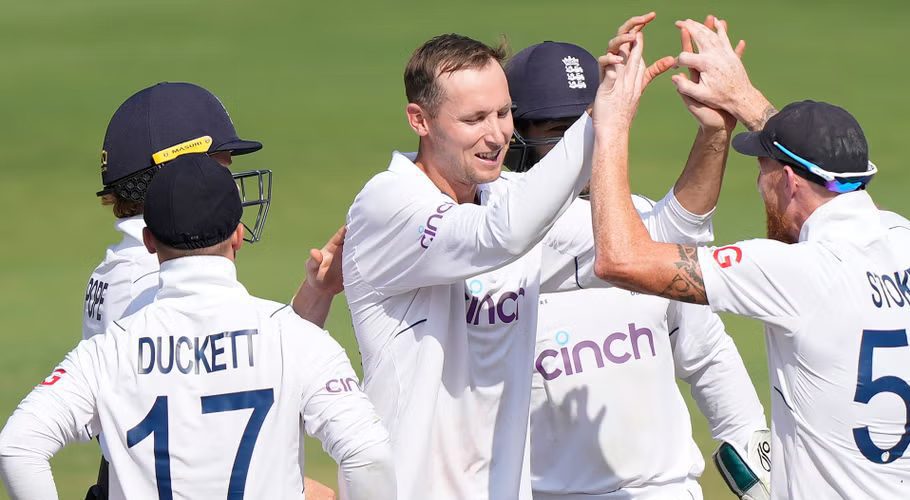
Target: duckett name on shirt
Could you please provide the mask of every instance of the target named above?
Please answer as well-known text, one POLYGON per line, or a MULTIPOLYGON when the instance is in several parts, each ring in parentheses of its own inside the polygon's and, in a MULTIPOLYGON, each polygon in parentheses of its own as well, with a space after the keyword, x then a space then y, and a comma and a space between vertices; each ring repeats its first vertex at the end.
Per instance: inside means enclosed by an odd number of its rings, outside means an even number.
POLYGON ((172 336, 144 337, 138 338, 137 373, 143 375, 156 371, 163 374, 169 373, 175 368, 182 374, 196 373, 211 373, 233 368, 254 366, 253 336, 258 335, 258 329, 223 332, 203 337, 172 336), (244 338, 246 342, 239 342, 240 346, 246 348, 246 356, 238 356, 238 338, 244 338), (229 347, 230 353, 225 352, 229 347))
POLYGON ((498 299, 494 302, 493 296, 488 293, 480 297, 473 295, 466 295, 467 308, 466 315, 466 323, 474 325, 478 325, 482 319, 486 319, 485 324, 492 325, 499 323, 509 324, 519 319, 519 298, 525 297, 525 290, 521 287, 516 291, 508 291, 500 294, 498 299), (482 313, 486 310, 486 314, 482 313))
MULTIPOLYGON (((637 328, 634 323, 628 323, 628 334, 623 332, 615 332, 606 337, 602 344, 589 339, 578 342, 571 346, 565 345, 558 350, 552 349, 545 349, 536 357, 535 368, 548 382, 563 375, 569 376, 582 373, 585 367, 582 361, 582 353, 586 351, 591 352, 586 357, 590 366, 592 360, 599 369, 605 366, 604 359, 615 364, 624 364, 632 359, 641 360, 643 354, 640 348, 640 339, 644 337, 648 340, 652 358, 656 356, 652 329, 646 328, 637 328), (552 369, 548 371, 545 363, 548 358, 554 358, 556 363, 547 363, 552 369), (631 343, 631 352, 628 350, 631 343), (556 367, 561 364, 562 368, 556 367)), ((568 332, 560 331, 557 335, 557 343, 568 344, 569 338, 568 332)))

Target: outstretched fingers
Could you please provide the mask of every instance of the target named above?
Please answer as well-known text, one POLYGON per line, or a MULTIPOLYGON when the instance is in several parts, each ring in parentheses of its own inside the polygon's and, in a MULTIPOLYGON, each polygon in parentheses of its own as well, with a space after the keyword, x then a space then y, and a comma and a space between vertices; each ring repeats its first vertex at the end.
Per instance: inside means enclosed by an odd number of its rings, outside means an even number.
POLYGON ((656 13, 652 11, 646 14, 632 17, 626 21, 618 28, 617 33, 619 35, 627 33, 634 33, 641 30, 646 25, 652 21, 656 17, 656 13))
POLYGON ((666 56, 651 64, 644 72, 643 80, 643 86, 647 86, 653 79, 669 70, 676 65, 676 59, 672 56, 666 56))
POLYGON ((743 40, 739 40, 738 44, 737 45, 734 50, 734 51, 739 58, 742 58, 746 48, 746 42, 743 40))

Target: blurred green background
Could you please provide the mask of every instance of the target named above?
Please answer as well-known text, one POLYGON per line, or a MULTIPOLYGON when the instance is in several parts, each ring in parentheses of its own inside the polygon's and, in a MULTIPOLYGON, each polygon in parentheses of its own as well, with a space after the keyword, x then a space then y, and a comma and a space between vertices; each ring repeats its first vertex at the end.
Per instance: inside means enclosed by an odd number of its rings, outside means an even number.
MULTIPOLYGON (((404 120, 403 67, 412 50, 430 36, 456 31, 493 44, 505 34, 514 51, 545 39, 571 41, 599 54, 624 18, 655 9, 659 18, 646 30, 648 60, 680 51, 675 19, 715 13, 728 20, 732 37, 747 39, 746 63, 754 83, 779 105, 803 98, 826 100, 849 108, 863 124, 882 177, 870 189, 878 204, 910 214, 910 172, 901 169, 910 104, 905 94, 907 70, 900 58, 906 45, 910 5, 905 2, 770 1, 745 3, 692 1, 601 1, 319 2, 284 0, 237 1, 116 1, 112 0, 4 2, 0 19, 2 198, 7 240, 0 248, 0 375, 0 416, 3 422, 33 385, 42 380, 79 338, 86 278, 116 237, 110 209, 102 208, 93 193, 100 187, 99 156, 104 129, 115 108, 133 92, 159 81, 192 81, 220 95, 242 136, 265 142, 262 152, 235 160, 234 169, 267 168, 274 170, 274 200, 263 243, 243 249, 239 264, 240 277, 253 294, 281 301, 289 300, 303 276, 308 248, 320 245, 342 222, 352 197, 372 174, 386 168, 391 149, 414 150, 417 141, 404 120)), ((696 129, 666 76, 647 91, 633 129, 632 159, 633 189, 657 199, 677 177, 696 129)), ((762 235, 764 230, 763 212, 755 186, 755 160, 732 155, 715 222, 719 243, 762 235)), ((61 498, 80 498, 97 471, 97 445, 69 446, 52 461, 61 498)), ((769 393, 760 324, 728 316, 727 321, 767 409, 769 393)), ((356 367, 360 364, 346 305, 338 297, 327 328, 346 346, 356 367)), ((334 465, 313 441, 308 448, 308 475, 334 486, 334 465)), ((702 481, 707 499, 731 497, 709 464, 702 481)), ((713 447, 703 419, 692 406, 696 437, 707 458, 713 447)))

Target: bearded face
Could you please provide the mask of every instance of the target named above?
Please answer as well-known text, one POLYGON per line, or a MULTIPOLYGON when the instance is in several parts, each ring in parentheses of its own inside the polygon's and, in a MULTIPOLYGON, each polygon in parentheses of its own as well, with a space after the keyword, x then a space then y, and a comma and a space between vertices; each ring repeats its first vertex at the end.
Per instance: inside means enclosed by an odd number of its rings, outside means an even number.
POLYGON ((784 211, 786 205, 780 195, 780 186, 787 182, 787 177, 782 164, 766 158, 759 158, 760 168, 757 185, 765 206, 766 218, 767 238, 790 244, 798 242, 798 232, 791 230, 792 225, 787 222, 784 211))
POLYGON ((766 218, 767 238, 779 241, 788 244, 796 243, 798 241, 788 229, 783 215, 776 204, 769 204, 766 200, 765 204, 766 218))

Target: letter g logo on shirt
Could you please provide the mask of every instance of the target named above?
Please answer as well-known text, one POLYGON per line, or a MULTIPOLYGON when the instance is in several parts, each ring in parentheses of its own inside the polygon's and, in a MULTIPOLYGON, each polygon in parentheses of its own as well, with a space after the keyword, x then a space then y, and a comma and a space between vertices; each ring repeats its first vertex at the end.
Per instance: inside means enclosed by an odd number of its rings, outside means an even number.
POLYGON ((721 268, 727 268, 731 266, 735 263, 740 263, 742 256, 742 252, 740 248, 736 246, 724 246, 716 249, 713 254, 715 261, 719 264, 721 268))

